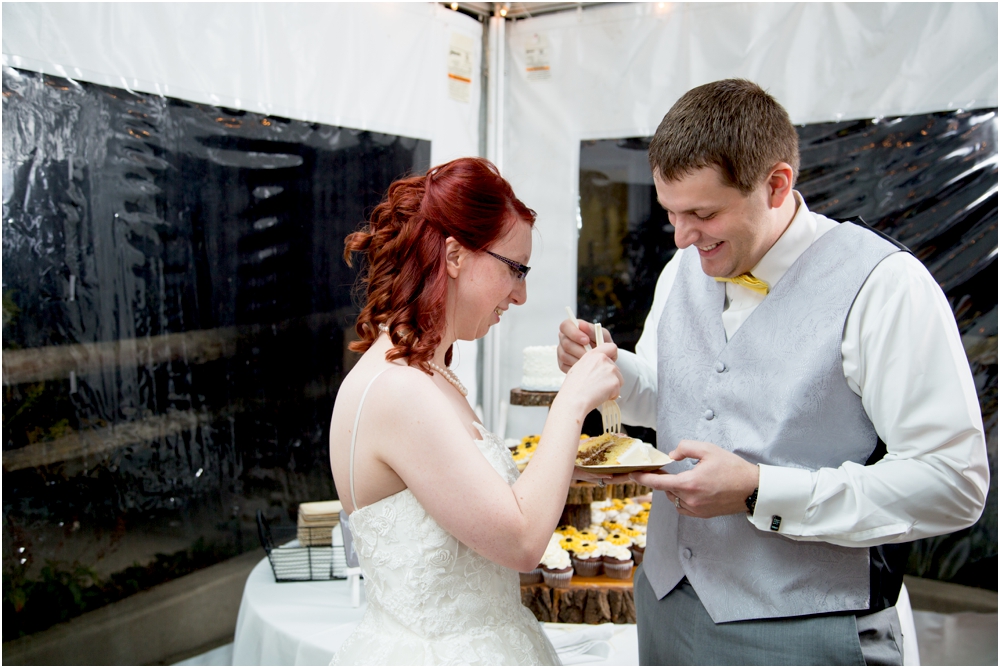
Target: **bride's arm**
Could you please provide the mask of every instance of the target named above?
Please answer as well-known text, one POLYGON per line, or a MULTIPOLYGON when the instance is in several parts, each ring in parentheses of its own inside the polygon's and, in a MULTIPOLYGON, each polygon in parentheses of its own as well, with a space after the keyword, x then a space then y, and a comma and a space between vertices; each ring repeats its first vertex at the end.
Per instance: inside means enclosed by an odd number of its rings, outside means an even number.
POLYGON ((428 376, 414 369, 397 374, 398 383, 386 384, 377 407, 370 415, 365 442, 376 444, 376 456, 399 476, 430 515, 447 531, 482 555, 502 565, 526 572, 536 567, 562 512, 571 478, 583 419, 592 409, 619 391, 620 377, 613 363, 614 349, 609 343, 579 361, 554 401, 531 464, 513 486, 508 485, 480 453, 467 426, 462 424, 448 399, 428 376))

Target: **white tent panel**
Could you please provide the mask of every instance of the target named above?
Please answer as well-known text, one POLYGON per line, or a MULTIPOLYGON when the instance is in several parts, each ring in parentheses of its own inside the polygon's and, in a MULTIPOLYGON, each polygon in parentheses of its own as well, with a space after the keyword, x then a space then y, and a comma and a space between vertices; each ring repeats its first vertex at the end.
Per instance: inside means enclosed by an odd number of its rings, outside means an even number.
MULTIPOLYGON (((433 3, 3 3, 2 63, 6 65, 120 88, 297 119, 431 140, 431 164, 478 153, 482 23, 433 3), (449 94, 448 57, 454 34, 465 36, 471 49, 472 66, 467 101, 455 99, 449 94)), ((461 361, 456 371, 470 391, 470 401, 475 405, 477 344, 461 342, 455 358, 461 361)))
MULTIPOLYGON (((539 214, 527 305, 509 310, 503 322, 499 395, 520 383, 523 347, 555 343, 565 304, 575 308, 577 252, 579 149, 580 140, 651 135, 671 104, 689 88, 721 78, 744 77, 762 84, 784 104, 796 124, 997 105, 997 4, 840 4, 824 3, 760 4, 637 3, 605 6, 517 21, 508 27, 503 168, 519 197, 539 214)), ((545 419, 543 409, 511 408, 507 430, 509 436, 537 432, 545 419)))

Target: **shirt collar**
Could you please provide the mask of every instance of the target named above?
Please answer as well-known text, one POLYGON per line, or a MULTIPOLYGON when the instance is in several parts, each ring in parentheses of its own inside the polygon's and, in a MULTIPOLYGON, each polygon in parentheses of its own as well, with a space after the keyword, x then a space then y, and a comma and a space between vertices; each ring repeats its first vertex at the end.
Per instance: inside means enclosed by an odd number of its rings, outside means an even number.
POLYGON ((796 213, 785 231, 751 271, 754 277, 764 281, 773 288, 781 279, 790 267, 815 240, 817 231, 817 225, 804 200, 798 191, 793 191, 797 207, 796 213))

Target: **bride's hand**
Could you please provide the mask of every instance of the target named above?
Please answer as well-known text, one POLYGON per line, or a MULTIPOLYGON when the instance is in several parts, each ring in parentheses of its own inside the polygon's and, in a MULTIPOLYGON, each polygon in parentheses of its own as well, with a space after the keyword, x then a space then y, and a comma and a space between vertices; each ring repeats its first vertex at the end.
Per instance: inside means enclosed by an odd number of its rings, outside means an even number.
POLYGON ((557 398, 570 399, 580 403, 584 416, 605 401, 619 398, 623 378, 615 363, 618 347, 612 343, 605 343, 584 354, 570 369, 557 398))

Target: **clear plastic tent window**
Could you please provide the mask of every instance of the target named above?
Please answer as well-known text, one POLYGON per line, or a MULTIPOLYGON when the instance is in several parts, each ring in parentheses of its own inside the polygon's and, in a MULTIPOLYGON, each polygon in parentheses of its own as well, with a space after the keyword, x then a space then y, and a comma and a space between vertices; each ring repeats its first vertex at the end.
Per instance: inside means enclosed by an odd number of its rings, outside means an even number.
POLYGON ((327 459, 326 428, 340 381, 354 360, 346 346, 353 337, 355 272, 342 261, 344 237, 359 226, 395 178, 429 167, 430 142, 233 110, 3 68, 3 298, 4 640, 40 630, 53 622, 256 547, 255 511, 263 510, 279 539, 292 536, 298 502, 335 497, 327 459))

